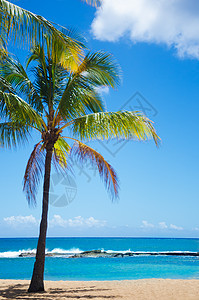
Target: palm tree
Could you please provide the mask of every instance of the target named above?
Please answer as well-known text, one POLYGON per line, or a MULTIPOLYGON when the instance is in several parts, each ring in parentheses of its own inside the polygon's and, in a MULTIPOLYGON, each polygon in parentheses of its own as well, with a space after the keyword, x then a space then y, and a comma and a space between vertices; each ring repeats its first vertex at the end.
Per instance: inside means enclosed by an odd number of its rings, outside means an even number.
POLYGON ((13 56, 6 56, 0 63, 0 117, 4 120, 0 124, 0 141, 3 146, 14 147, 28 140, 32 130, 36 130, 41 136, 40 140, 34 147, 27 164, 24 177, 24 190, 29 203, 35 203, 37 190, 40 180, 43 175, 43 198, 42 215, 35 263, 29 292, 44 291, 44 283, 43 279, 44 271, 49 194, 51 167, 52 162, 58 171, 68 171, 68 163, 71 156, 75 157, 81 163, 88 160, 98 169, 99 173, 112 197, 118 197, 118 183, 116 173, 110 164, 105 160, 101 154, 85 144, 85 140, 90 140, 115 138, 145 140, 153 138, 157 145, 158 137, 151 121, 145 116, 138 112, 121 111, 115 112, 106 112, 99 92, 100 88, 105 86, 114 88, 119 81, 119 68, 112 56, 104 52, 88 53, 81 57, 81 63, 71 58, 69 49, 54 40, 49 39, 45 48, 39 44, 33 47, 27 61, 27 68, 23 67, 13 56), (29 72, 30 63, 32 67, 29 72), (35 78, 32 82, 30 78, 35 78))

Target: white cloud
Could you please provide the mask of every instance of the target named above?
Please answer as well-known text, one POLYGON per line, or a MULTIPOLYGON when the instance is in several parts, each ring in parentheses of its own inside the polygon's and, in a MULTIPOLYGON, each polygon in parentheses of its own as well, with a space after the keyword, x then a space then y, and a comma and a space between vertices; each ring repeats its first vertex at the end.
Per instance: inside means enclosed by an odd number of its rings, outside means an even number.
POLYGON ((173 224, 170 224, 170 229, 179 230, 183 230, 183 227, 177 226, 173 224))
POLYGON ((172 224, 168 225, 167 226, 166 222, 162 222, 164 221, 158 223, 158 226, 155 226, 154 224, 147 222, 149 221, 143 220, 142 223, 141 228, 146 229, 151 229, 155 228, 153 229, 157 228, 156 229, 160 228, 158 229, 177 230, 183 230, 183 227, 172 224))
POLYGON ((154 228, 154 225, 145 220, 143 220, 142 223, 141 228, 154 228))
MULTIPOLYGON (((103 220, 98 220, 93 217, 85 218, 81 216, 78 216, 71 219, 65 219, 63 218, 59 215, 54 215, 52 219, 49 220, 49 227, 76 228, 102 228, 106 226, 107 225, 107 221, 103 220)), ((6 224, 10 226, 15 227, 21 228, 21 226, 33 226, 33 225, 38 226, 39 222, 34 216, 30 215, 28 216, 14 216, 6 217, 3 219, 6 224)), ((183 227, 172 224, 168 225, 167 226, 166 222, 159 222, 157 226, 145 220, 143 220, 141 225, 140 228, 145 229, 153 229, 158 228, 162 229, 179 230, 177 231, 183 230, 183 227)), ((195 230, 199 230, 198 228, 195 228, 195 230)), ((128 225, 125 226, 128 227, 128 225)))
POLYGON ((169 226, 165 223, 167 222, 159 222, 159 227, 162 229, 166 229, 179 230, 183 230, 183 227, 178 226, 173 224, 170 224, 169 226))
MULTIPOLYGON (((75 217, 72 219, 64 219, 59 215, 54 215, 52 219, 50 220, 49 221, 49 226, 52 227, 57 227, 55 226, 64 227, 82 227, 86 228, 95 227, 103 227, 105 226, 107 222, 103 220, 98 220, 93 217, 85 218, 84 218, 80 216, 75 217)), ((6 224, 11 226, 26 225, 37 225, 39 224, 39 220, 35 220, 37 219, 31 215, 29 216, 14 216, 6 217, 3 219, 6 224)))
POLYGON ((32 224, 30 225, 35 225, 37 224, 37 220, 31 215, 29 216, 14 216, 6 217, 3 219, 6 224, 7 222, 7 224, 12 226, 23 225, 32 224))
POLYGON ((96 91, 102 95, 105 94, 109 94, 109 87, 105 86, 101 86, 103 87, 98 87, 97 86, 96 91))
POLYGON ((52 220, 49 221, 49 226, 52 227, 56 226, 65 227, 67 225, 67 221, 63 219, 60 215, 54 215, 52 220))
POLYGON ((162 229, 167 229, 168 227, 166 223, 164 222, 159 222, 159 227, 162 229))
POLYGON ((97 11, 91 27, 95 37, 100 40, 117 41, 122 37, 127 36, 131 39, 133 43, 142 42, 157 43, 155 44, 163 43, 171 47, 175 47, 179 56, 182 57, 186 56, 199 59, 199 36, 198 32, 199 24, 199 1, 195 0, 129 0, 104 0, 101 7, 97 11))
POLYGON ((63 227, 80 227, 78 228, 85 227, 103 227, 106 225, 106 221, 100 220, 96 220, 94 217, 84 218, 80 216, 74 217, 76 218, 66 220, 64 219, 59 215, 54 215, 52 220, 49 221, 49 225, 52 227, 58 226, 63 227))

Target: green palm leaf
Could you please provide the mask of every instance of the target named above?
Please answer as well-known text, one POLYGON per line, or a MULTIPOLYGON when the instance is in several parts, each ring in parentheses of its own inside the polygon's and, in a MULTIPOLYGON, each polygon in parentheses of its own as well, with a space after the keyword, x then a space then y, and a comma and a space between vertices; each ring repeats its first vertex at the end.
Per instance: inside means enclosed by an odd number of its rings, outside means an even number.
POLYGON ((114 88, 113 87, 120 82, 120 69, 112 57, 112 56, 104 52, 100 52, 92 53, 89 52, 83 59, 76 72, 73 72, 70 76, 57 109, 64 120, 65 119, 74 118, 79 116, 84 115, 90 112, 98 112, 104 110, 104 106, 101 99, 98 89, 105 86, 114 88))
POLYGON ((18 94, 23 95, 32 107, 36 109, 37 111, 42 112, 43 110, 43 106, 41 100, 34 87, 26 72, 26 71, 19 61, 10 56, 4 56, 4 59, 0 61, 0 73, 2 74, 4 81, 5 88, 6 86, 5 84, 9 84, 12 89, 12 91, 10 87, 8 90, 18 94))
POLYGON ((16 147, 23 144, 28 141, 28 139, 30 136, 30 129, 28 126, 24 126, 24 124, 20 124, 19 122, 14 122, 10 121, 12 122, 6 122, 0 123, 0 143, 1 147, 10 148, 16 147))
POLYGON ((153 126, 153 123, 145 116, 139 112, 120 111, 118 112, 101 112, 88 115, 78 118, 67 124, 60 129, 61 131, 65 127, 70 126, 73 135, 77 138, 81 140, 89 140, 98 139, 102 140, 111 138, 126 139, 130 139, 145 140, 153 138, 157 146, 158 145, 159 139, 153 126))
POLYGON ((34 125, 40 128, 44 125, 45 125, 43 120, 41 116, 25 101, 21 98, 13 93, 3 92, 0 89, 0 117, 8 117, 12 119, 13 121, 18 122, 22 124, 34 125))
POLYGON ((121 71, 119 66, 110 54, 102 51, 98 52, 94 52, 96 53, 89 52, 85 57, 79 67, 77 72, 83 75, 83 76, 87 81, 89 83, 93 86, 109 86, 113 88, 120 82, 120 75, 121 71))
POLYGON ((59 104, 59 109, 58 120, 60 120, 60 115, 63 120, 73 119, 89 113, 90 112, 102 111, 104 108, 104 106, 100 95, 97 91, 93 89, 93 90, 89 88, 85 89, 77 83, 73 82, 73 86, 70 86, 70 88, 67 92, 63 94, 62 98, 59 104))
POLYGON ((3 76, 0 76, 0 90, 3 92, 10 92, 14 94, 15 93, 16 93, 15 89, 13 87, 3 76))
MULTIPOLYGON (((17 44, 21 46, 28 44, 29 46, 33 46, 37 43, 44 44, 48 43, 49 41, 56 40, 58 44, 67 48, 71 56, 78 57, 82 50, 83 44, 77 40, 73 39, 72 35, 69 30, 65 30, 63 34, 61 26, 59 30, 50 22, 41 16, 32 13, 8 1, 4 0, 0 0, 0 20, 1 24, 0 33, 1 38, 0 41, 0 45, 1 53, 4 52, 7 42, 9 36, 12 41, 19 43, 17 44)), ((54 50, 51 55, 56 56, 56 52, 54 50)))

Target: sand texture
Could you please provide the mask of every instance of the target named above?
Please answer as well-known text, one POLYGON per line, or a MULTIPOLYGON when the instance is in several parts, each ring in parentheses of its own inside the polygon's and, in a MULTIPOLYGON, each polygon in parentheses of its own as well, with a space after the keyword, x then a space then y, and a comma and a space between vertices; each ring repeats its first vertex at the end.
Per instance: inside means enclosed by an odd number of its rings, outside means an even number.
POLYGON ((199 299, 199 280, 181 280, 159 279, 146 279, 142 280, 135 280, 113 281, 89 281, 85 282, 81 281, 69 281, 46 281, 45 284, 46 293, 28 294, 27 291, 29 281, 23 280, 0 280, 0 299, 27 299, 31 300, 35 299, 42 300, 60 299, 61 300, 66 299, 70 300, 79 299, 98 299, 103 300, 108 299, 149 300, 153 299, 164 300, 180 300, 199 299))

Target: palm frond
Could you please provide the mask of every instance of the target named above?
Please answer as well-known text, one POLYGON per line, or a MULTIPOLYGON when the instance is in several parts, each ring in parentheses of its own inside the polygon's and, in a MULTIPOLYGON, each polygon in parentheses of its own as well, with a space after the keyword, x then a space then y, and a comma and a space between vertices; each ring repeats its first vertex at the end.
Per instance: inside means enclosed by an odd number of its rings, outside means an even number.
POLYGON ((0 75, 0 90, 3 92, 10 92, 14 94, 15 93, 16 93, 15 89, 13 87, 4 77, 0 75))
POLYGON ((1 60, 4 56, 5 55, 7 54, 7 40, 6 25, 5 26, 3 19, 2 21, 1 9, 0 12, 0 23, 1 25, 0 34, 1 32, 0 37, 0 58, 1 60))
MULTIPOLYGON (((42 64, 44 71, 46 66, 45 62, 47 58, 50 62, 52 66, 52 67, 60 64, 61 66, 69 71, 73 72, 77 70, 79 64, 80 64, 83 54, 83 46, 78 50, 74 50, 70 48, 73 46, 69 46, 62 43, 61 44, 58 38, 51 39, 47 38, 46 39, 46 45, 44 45, 40 43, 33 45, 35 46, 31 48, 31 53, 27 63, 27 65, 29 65, 31 61, 37 61, 41 64, 42 64), (46 54, 47 51, 47 56, 46 54)), ((71 33, 67 30, 69 34, 71 33)))
POLYGON ((101 51, 94 53, 90 52, 85 56, 76 73, 81 74, 82 78, 84 79, 93 86, 99 87, 102 86, 109 86, 113 88, 118 84, 120 83, 121 75, 121 70, 119 66, 111 54, 101 51))
POLYGON ((103 52, 99 52, 93 53, 89 52, 83 59, 77 70, 71 74, 61 99, 58 107, 59 113, 64 119, 75 118, 79 116, 94 112, 99 112, 104 110, 104 106, 101 98, 98 92, 97 93, 97 88, 103 87, 105 86, 114 88, 120 81, 120 68, 114 60, 111 55, 103 52))
POLYGON ((40 45, 37 45, 33 48, 32 48, 29 56, 27 60, 27 67, 29 66, 31 62, 35 62, 36 64, 32 70, 31 69, 33 76, 34 74, 34 87, 36 91, 36 92, 42 100, 41 99, 44 108, 44 104, 48 104, 48 101, 52 92, 51 88, 50 87, 50 83, 48 71, 48 63, 45 54, 44 48, 40 45))
POLYGON ((62 138, 59 138, 55 144, 54 147, 54 151, 53 151, 55 162, 55 167, 57 167, 57 165, 62 169, 64 170, 67 169, 68 163, 67 159, 70 151, 70 147, 68 143, 62 138))
POLYGON ((59 112, 58 116, 58 120, 60 120, 60 116, 63 120, 70 120, 84 115, 90 113, 95 112, 99 112, 104 110, 104 105, 101 97, 97 90, 89 88, 83 87, 82 87, 80 83, 79 86, 77 82, 73 82, 69 89, 63 94, 57 110, 59 112))
POLYGON ((101 4, 103 0, 81 0, 83 1, 90 5, 97 7, 97 6, 101 5, 101 4))
POLYGON ((60 42, 58 38, 56 39, 47 39, 46 43, 47 45, 48 58, 51 59, 53 64, 57 65, 61 64, 63 67, 69 71, 75 72, 78 68, 78 66, 81 62, 82 58, 84 54, 83 50, 84 46, 84 43, 82 42, 83 38, 76 31, 72 29, 67 29, 63 28, 62 30, 62 34, 67 36, 68 38, 70 37, 72 41, 78 41, 79 45, 79 49, 75 44, 72 49, 72 45, 68 45, 60 42))
POLYGON ((100 177, 104 182, 106 187, 112 198, 117 198, 118 196, 118 190, 119 188, 118 181, 116 173, 112 167, 103 157, 103 156, 96 151, 90 147, 80 142, 76 142, 71 149, 71 156, 75 156, 75 158, 79 161, 77 162, 83 163, 87 161, 88 160, 92 165, 98 169, 100 177))
POLYGON ((15 122, 9 121, 11 122, 6 122, 0 123, 0 143, 1 147, 9 148, 16 147, 22 144, 22 145, 27 141, 30 136, 30 128, 27 126, 23 124, 20 124, 20 122, 15 122))
POLYGON ((11 87, 15 89, 14 92, 24 96, 34 109, 35 108, 37 111, 42 112, 43 110, 43 106, 40 98, 35 89, 24 68, 20 62, 12 57, 7 55, 8 56, 5 56, 3 60, 0 60, 0 73, 1 75, 4 79, 5 82, 6 80, 8 85, 9 83, 11 87))
MULTIPOLYGON (((0 0, 0 19, 1 23, 0 34, 2 38, 2 42, 0 43, 1 49, 5 49, 5 45, 7 42, 9 36, 14 43, 17 41, 18 45, 22 46, 26 44, 32 46, 38 43, 42 44, 46 44, 48 39, 54 40, 53 39, 57 40, 60 44, 64 45, 70 50, 71 54, 76 56, 78 52, 78 56, 82 50, 83 44, 74 39, 69 35, 63 34, 61 31, 62 28, 59 30, 50 22, 41 16, 32 13, 16 5, 5 0, 0 0)), ((55 55, 54 51, 52 55, 55 55)))
POLYGON ((26 167, 24 178, 24 182, 23 189, 26 195, 29 204, 31 204, 35 205, 36 203, 36 196, 39 184, 43 173, 45 160, 44 149, 43 151, 41 144, 40 146, 41 141, 39 143, 35 145, 34 149, 31 154, 26 167))
POLYGON ((4 92, 3 93, 0 89, 0 116, 7 117, 8 117, 14 121, 18 122, 22 124, 34 124, 39 128, 41 128, 43 124, 44 123, 42 118, 30 105, 18 96, 12 93, 4 92))
MULTIPOLYGON (((127 139, 147 140, 152 138, 157 146, 160 139, 157 135, 152 122, 145 116, 139 112, 120 111, 118 112, 101 112, 92 114, 78 118, 69 123, 71 127, 72 134, 81 140, 91 140, 95 139, 106 140, 110 138, 127 139)), ((68 125, 66 125, 59 130, 61 130, 68 125)))
POLYGON ((61 98, 67 82, 68 75, 68 71, 62 66, 60 62, 61 58, 57 52, 57 60, 52 62, 52 59, 45 56, 45 52, 43 47, 41 45, 37 45, 31 50, 31 54, 27 61, 27 67, 31 62, 35 62, 36 66, 31 70, 35 78, 34 83, 34 87, 37 93, 40 97, 44 106, 51 104, 52 106, 56 107, 58 102, 61 98))

